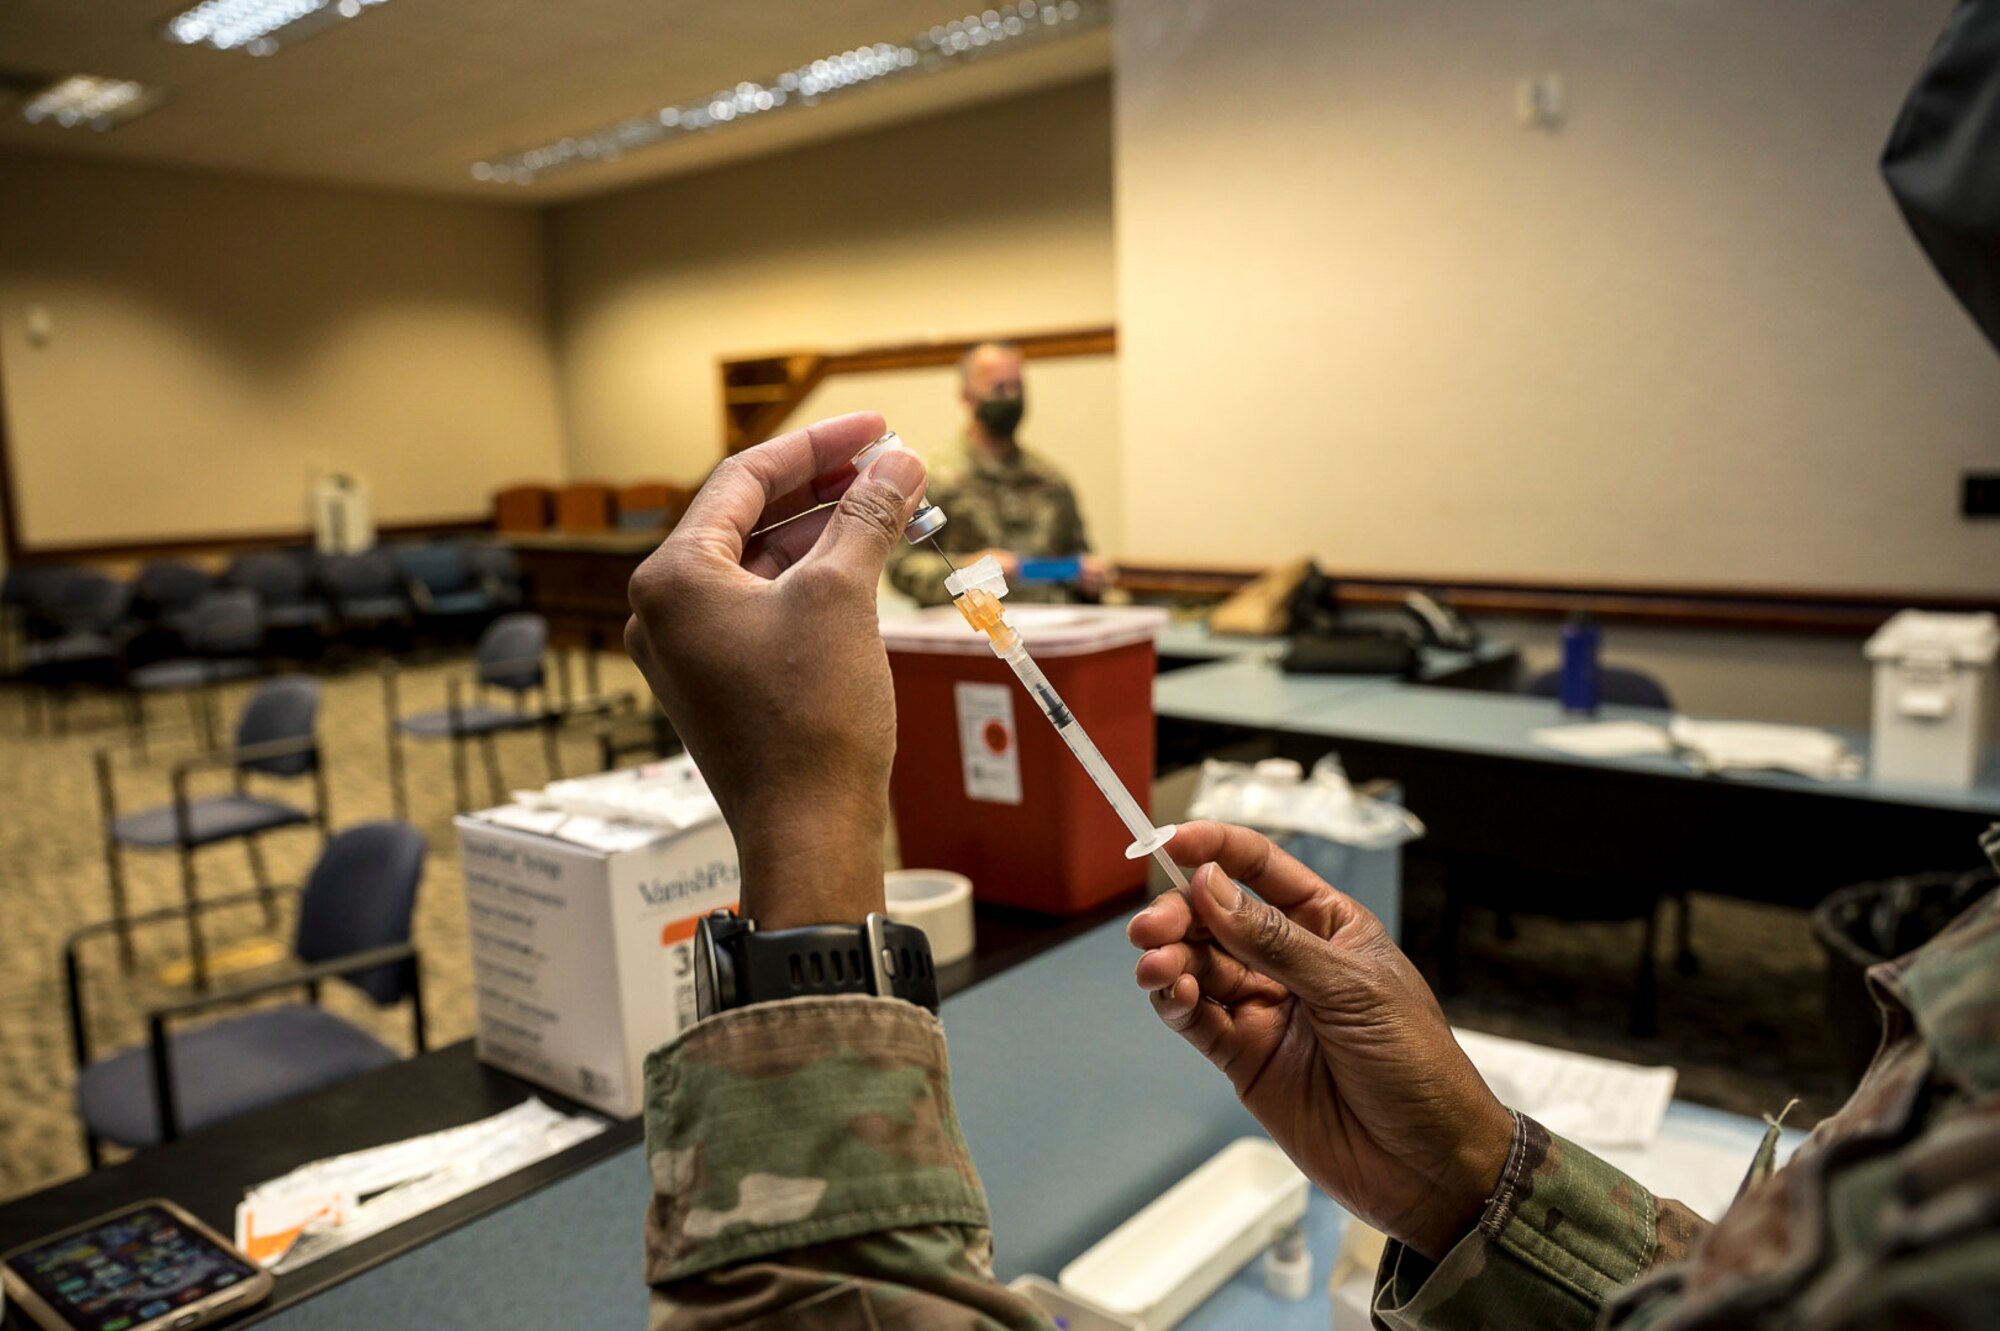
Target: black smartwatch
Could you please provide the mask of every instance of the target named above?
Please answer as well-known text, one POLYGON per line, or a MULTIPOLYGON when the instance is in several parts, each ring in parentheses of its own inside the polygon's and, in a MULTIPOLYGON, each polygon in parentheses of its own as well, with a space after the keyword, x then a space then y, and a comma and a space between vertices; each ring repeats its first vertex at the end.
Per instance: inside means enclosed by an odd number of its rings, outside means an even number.
POLYGON ((693 942, 697 1016, 703 1018, 758 1002, 797 997, 845 994, 869 994, 902 998, 936 1012, 940 1004, 928 938, 922 930, 871 912, 862 925, 825 925, 759 932, 754 922, 719 909, 699 921, 693 942))

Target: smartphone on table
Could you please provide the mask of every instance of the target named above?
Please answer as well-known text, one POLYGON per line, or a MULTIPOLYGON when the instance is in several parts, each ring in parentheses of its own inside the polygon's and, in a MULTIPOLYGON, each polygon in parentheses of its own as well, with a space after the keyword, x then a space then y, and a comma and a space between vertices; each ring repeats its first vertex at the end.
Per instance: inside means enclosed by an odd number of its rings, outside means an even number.
POLYGON ((51 1331, 185 1331, 217 1321, 262 1302, 272 1292, 272 1277, 186 1211, 163 1198, 144 1201, 8 1252, 0 1263, 8 1299, 37 1324, 51 1331))

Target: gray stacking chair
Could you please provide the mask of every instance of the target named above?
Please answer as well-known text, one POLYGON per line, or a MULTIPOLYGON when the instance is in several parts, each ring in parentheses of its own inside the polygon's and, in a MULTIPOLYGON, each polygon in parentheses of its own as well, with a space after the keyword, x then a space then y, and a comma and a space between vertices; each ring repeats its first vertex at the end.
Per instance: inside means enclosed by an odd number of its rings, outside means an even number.
POLYGON ((519 560, 514 550, 504 544, 469 543, 463 547, 463 557, 466 567, 496 607, 511 608, 519 605, 524 598, 519 560))
POLYGON ((172 635, 184 635, 191 622, 195 608, 202 598, 215 590, 217 580, 204 569, 177 561, 155 560, 143 566, 133 583, 133 611, 138 620, 172 635))
POLYGON ((97 1167, 103 1142, 134 1148, 158 1144, 396 1061, 395 1051, 319 1006, 324 981, 342 980, 383 1008, 410 999, 413 1045, 420 1054, 426 1045, 418 953, 411 943, 412 915, 427 848, 422 834, 405 823, 369 822, 346 830, 328 841, 300 895, 293 955, 298 964, 273 977, 148 1012, 148 1043, 93 1061, 85 1008, 80 945, 92 936, 241 906, 260 897, 255 891, 89 925, 69 938, 64 953, 71 1041, 78 1067, 77 1104, 90 1163, 97 1167), (296 988, 307 1001, 267 1007, 186 1030, 169 1029, 192 1017, 296 988))
POLYGON ((389 551, 380 547, 359 553, 322 555, 318 560, 317 579, 326 590, 343 631, 375 629, 391 625, 407 625, 413 613, 396 560, 389 551))
POLYGON ((107 871, 122 960, 129 967, 133 961, 122 859, 125 850, 174 851, 178 853, 195 985, 205 989, 209 978, 197 904, 196 851, 228 840, 242 842, 269 920, 276 921, 276 898, 268 879, 258 837, 278 829, 313 824, 325 837, 328 825, 326 786, 316 732, 320 686, 304 676, 282 676, 261 683, 239 716, 234 747, 182 760, 170 769, 171 802, 124 815, 118 811, 110 750, 101 748, 96 755, 98 784, 104 820, 107 871), (315 795, 311 811, 250 791, 251 776, 291 780, 310 777, 315 795), (233 787, 227 794, 195 795, 189 781, 198 771, 228 769, 233 787))
POLYGON ((261 604, 255 592, 241 589, 211 592, 199 598, 185 614, 182 638, 190 654, 151 662, 127 671, 127 721, 134 748, 144 754, 147 722, 144 700, 148 694, 183 693, 188 697, 190 716, 204 747, 213 750, 217 744, 213 693, 220 683, 252 677, 260 670, 265 628, 261 604))
POLYGON ((450 741, 457 809, 464 810, 471 804, 465 747, 475 739, 480 745, 494 802, 506 798, 494 739, 499 733, 542 728, 545 758, 551 781, 561 775, 556 729, 565 713, 551 703, 545 659, 548 643, 548 625, 541 615, 519 612, 498 617, 481 635, 476 646, 470 698, 466 697, 466 680, 457 673, 447 678, 447 707, 407 716, 399 714, 398 668, 392 659, 381 667, 392 792, 397 817, 406 816, 407 802, 403 748, 404 737, 450 741), (509 704, 496 706, 487 700, 489 689, 508 696, 509 704), (539 706, 529 707, 529 694, 539 693, 539 706))
POLYGON ((313 585, 314 571, 306 556, 279 551, 258 551, 239 555, 231 561, 226 577, 229 585, 253 592, 260 600, 266 626, 274 632, 321 634, 332 620, 329 604, 315 592, 313 585))
MULTIPOLYGON (((1582 921, 1636 921, 1640 926, 1640 944, 1633 984, 1633 1001, 1628 1024, 1634 1035, 1651 1035, 1657 1030, 1658 986, 1655 961, 1663 900, 1670 894, 1678 902, 1676 968, 1683 974, 1692 974, 1699 964, 1691 948, 1691 915, 1687 891, 1638 891, 1623 883, 1608 891, 1600 884, 1548 874, 1525 874, 1509 863, 1488 857, 1453 855, 1446 861, 1441 988, 1448 992, 1457 990, 1459 937, 1466 905, 1483 905, 1496 911, 1498 937, 1512 940, 1516 913, 1582 921)), ((1638 669, 1600 667, 1600 698, 1608 704, 1673 710, 1672 698, 1661 681, 1638 669)), ((1527 695, 1551 700, 1560 697, 1560 670, 1551 670, 1531 678, 1519 691, 1527 695)))
POLYGON ((46 688, 55 702, 55 727, 59 734, 66 729, 64 704, 77 684, 114 684, 119 674, 133 627, 129 617, 132 586, 90 571, 67 569, 53 570, 33 583, 26 617, 27 639, 20 654, 23 679, 46 688))
MULTIPOLYGON (((1604 666, 1599 669, 1600 700, 1607 704, 1656 708, 1671 711, 1674 704, 1665 686, 1649 673, 1632 668, 1604 666)), ((1551 669, 1534 676, 1520 690, 1525 695, 1550 699, 1561 697, 1561 670, 1551 669)))
POLYGON ((0 632, 4 632, 5 664, 9 677, 22 669, 22 649, 29 630, 34 607, 41 598, 41 588, 51 571, 47 566, 11 564, 0 575, 0 632))
POLYGON ((491 616, 498 607, 483 579, 467 564, 465 543, 443 542, 434 544, 408 544, 396 546, 392 553, 412 605, 423 624, 455 630, 491 616))
POLYGON ((612 771, 628 758, 636 757, 642 762, 655 762, 682 752, 685 747, 674 731, 664 711, 650 696, 642 705, 632 694, 619 694, 605 700, 595 730, 602 771, 612 771))
MULTIPOLYGON (((1630 667, 1602 666, 1600 670, 1600 698, 1605 704, 1646 707, 1670 712, 1676 710, 1673 699, 1665 684, 1648 672, 1630 667)), ((1691 945, 1691 904, 1685 888, 1667 893, 1677 903, 1675 961, 1676 970, 1685 975, 1695 974, 1699 964, 1691 945)), ((1552 699, 1560 698, 1561 671, 1553 668, 1532 678, 1520 690, 1530 696, 1552 699)))

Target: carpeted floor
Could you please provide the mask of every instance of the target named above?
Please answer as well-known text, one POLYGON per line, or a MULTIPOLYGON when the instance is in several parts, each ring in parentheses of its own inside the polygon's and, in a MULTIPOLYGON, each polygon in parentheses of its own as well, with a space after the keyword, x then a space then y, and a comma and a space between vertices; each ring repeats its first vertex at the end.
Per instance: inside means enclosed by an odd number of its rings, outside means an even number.
MULTIPOLYGON (((1441 998, 1449 1018, 1464 1027, 1635 1063, 1674 1065, 1678 1070, 1677 1096, 1754 1117, 1777 1113, 1796 1097, 1789 1123, 1808 1126, 1837 1109, 1851 1088, 1826 1030, 1825 963, 1803 911, 1695 894, 1692 943, 1699 965, 1693 977, 1677 974, 1664 939, 1658 957, 1659 1005, 1658 1034, 1637 1039, 1628 1032, 1632 981, 1639 954, 1639 926, 1517 916, 1517 937, 1503 941, 1489 912, 1468 911, 1463 929, 1460 962, 1462 991, 1441 998)), ((1421 863, 1405 876, 1405 946, 1435 987, 1443 893, 1421 863)))
MULTIPOLYGON (((1663 964, 1659 1036, 1636 1042, 1624 1033, 1637 927, 1520 919, 1518 937, 1503 943, 1486 915, 1469 915, 1462 953, 1463 992, 1445 999, 1450 1018, 1466 1026, 1624 1059, 1677 1065, 1682 1096, 1741 1112, 1761 1115, 1801 1097, 1793 1122, 1807 1122, 1837 1106, 1845 1091, 1824 1032, 1822 963, 1802 913, 1697 896, 1694 931, 1701 973, 1684 979, 1663 964)), ((0 888, 0 1198, 32 1190, 82 1171, 85 1161, 72 1109, 73 1064, 64 1014, 60 947, 72 929, 108 914, 100 820, 89 755, 100 746, 117 753, 121 810, 164 800, 169 761, 193 750, 184 709, 172 700, 157 705, 151 763, 133 762, 112 700, 84 698, 74 705, 67 736, 30 731, 23 694, 0 690, 0 862, 7 866, 0 888)), ((427 1016, 435 1046, 470 1035, 472 1011, 447 749, 439 743, 408 747, 413 816, 432 842, 415 928, 425 967, 427 1016)), ((321 724, 335 827, 389 815, 380 686, 372 667, 317 672, 325 691, 321 724)), ((185 955, 185 936, 171 925, 141 935, 139 966, 126 976, 107 941, 85 952, 93 1047, 122 1048, 144 1037, 138 1016, 149 1003, 181 994, 159 982, 160 967, 185 955)), ((1434 975, 1440 894, 1417 864, 1406 898, 1406 941, 1418 964, 1434 975)), ((136 855, 128 860, 133 910, 172 904, 180 898, 172 855, 136 855)), ((409 1048, 406 1011, 374 1012, 362 998, 332 985, 327 1002, 400 1050, 409 1048)), ((275 881, 298 883, 319 849, 315 833, 293 830, 268 837, 267 854, 275 881)), ((252 884, 242 849, 225 845, 202 853, 203 896, 244 890, 252 884)), ((500 739, 505 777, 525 787, 546 780, 539 740, 525 733, 500 739)), ((405 671, 403 710, 441 706, 448 662, 405 671)), ((217 951, 272 935, 255 908, 216 918, 210 937, 217 951)), ((564 739, 563 760, 570 773, 591 770, 597 755, 587 727, 564 739)), ((604 658, 605 688, 637 686, 629 662, 604 658)), ((222 706, 231 717, 248 689, 237 685, 222 706)), ((483 804, 487 787, 474 761, 474 797, 483 804)), ((1161 790, 1162 808, 1171 811, 1172 781, 1161 790)))
MULTIPOLYGON (((114 753, 120 812, 165 802, 171 761, 196 751, 186 709, 176 697, 153 701, 149 763, 132 757, 114 700, 82 695, 69 707, 67 736, 31 728, 28 698, 17 687, 0 693, 0 864, 7 866, 0 882, 0 1198, 35 1189, 83 1171, 85 1160, 72 1106, 74 1066, 64 1008, 61 949, 71 931, 110 912, 92 753, 102 747, 114 753)), ((411 816, 429 838, 430 852, 418 901, 415 941, 423 957, 428 1034, 434 1047, 470 1036, 473 1022, 465 925, 452 822, 454 800, 447 744, 417 741, 406 744, 411 816)), ((370 663, 343 671, 314 670, 323 687, 321 726, 334 828, 391 815, 379 677, 370 663)), ((139 1015, 148 1005, 187 994, 160 983, 160 969, 186 956, 185 932, 171 924, 138 932, 138 967, 122 974, 109 939, 91 941, 82 952, 93 1052, 116 1050, 145 1038, 139 1015)), ((126 856, 131 909, 136 912, 181 901, 174 855, 141 853, 126 856)), ((361 996, 338 984, 326 987, 326 1004, 401 1051, 411 1048, 406 1006, 378 1012, 361 996)), ((212 914, 207 936, 213 954, 267 937, 290 939, 289 910, 273 931, 254 907, 212 914)), ((312 830, 286 830, 263 839, 273 882, 302 883, 321 846, 312 830)), ((201 852, 198 864, 203 898, 247 890, 253 883, 242 847, 228 843, 201 852)), ((519 786, 540 786, 547 778, 540 739, 531 731, 498 739, 503 779, 519 786)), ((436 662, 402 672, 400 708, 407 713, 444 705, 446 677, 463 662, 436 662)), ((587 723, 564 735, 561 757, 569 774, 595 770, 598 750, 587 723)), ((638 687, 638 675, 623 658, 605 657, 604 688, 638 687)), ((258 788, 309 806, 309 785, 265 780, 258 788)), ((226 688, 219 714, 232 720, 250 685, 226 688)), ((470 759, 474 800, 484 806, 489 790, 476 754, 470 759)))

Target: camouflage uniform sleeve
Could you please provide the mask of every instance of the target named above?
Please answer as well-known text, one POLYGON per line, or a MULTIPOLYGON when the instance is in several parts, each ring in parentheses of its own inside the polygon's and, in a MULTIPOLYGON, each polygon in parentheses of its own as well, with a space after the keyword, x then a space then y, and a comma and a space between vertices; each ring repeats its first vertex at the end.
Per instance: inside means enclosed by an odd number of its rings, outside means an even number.
POLYGON ((1516 1115, 1514 1139, 1498 1185, 1478 1226, 1436 1264, 1392 1241, 1378 1268, 1373 1307, 1374 1325, 1396 1331, 1454 1331, 1458 1328, 1576 1331, 1595 1326, 1608 1296, 1656 1268, 1682 1260, 1708 1224, 1681 1204, 1659 1198, 1612 1166, 1523 1115, 1516 1115))
POLYGON ((646 1059, 646 1142, 653 1192, 646 1225, 646 1278, 652 1289, 652 1327, 697 1331, 713 1328, 908 1328, 913 1331, 1050 1327, 1040 1314, 994 1282, 986 1201, 955 1115, 941 1025, 929 1012, 901 1000, 850 996, 757 1004, 705 1020, 646 1059))

